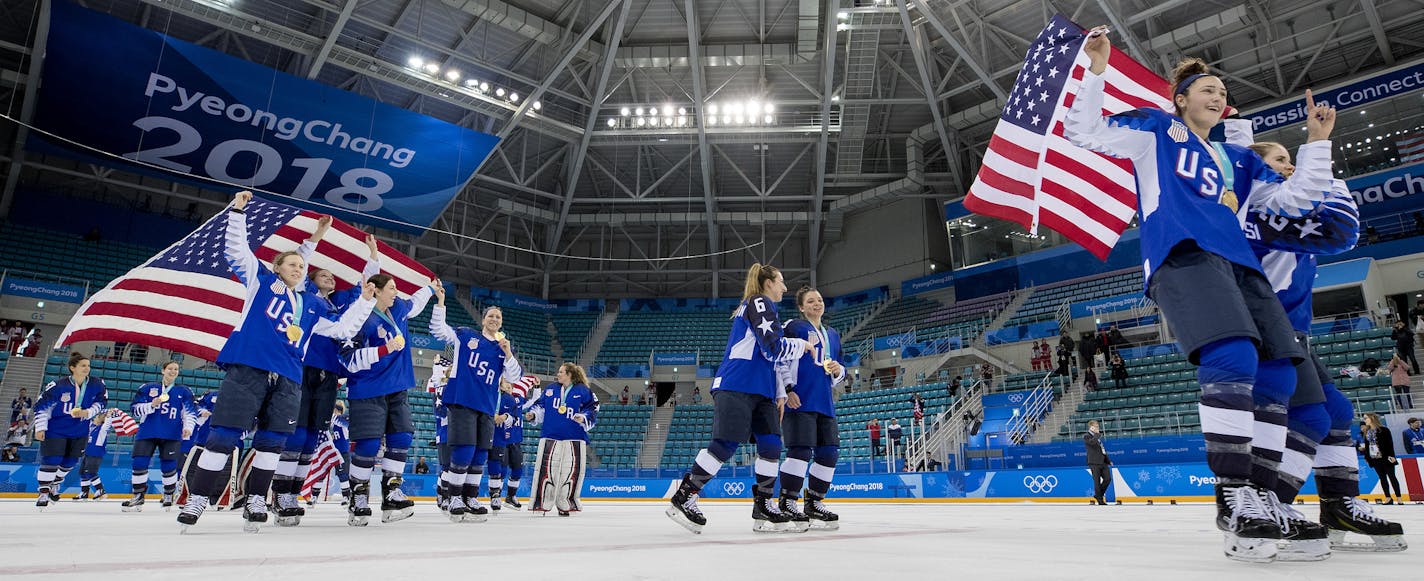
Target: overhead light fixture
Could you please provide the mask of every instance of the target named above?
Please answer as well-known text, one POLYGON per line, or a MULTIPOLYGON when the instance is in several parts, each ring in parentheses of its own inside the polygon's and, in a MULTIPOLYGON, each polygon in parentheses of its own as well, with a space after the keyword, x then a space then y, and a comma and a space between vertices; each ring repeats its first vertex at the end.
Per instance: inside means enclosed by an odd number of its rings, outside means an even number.
POLYGON ((608 118, 607 123, 608 127, 612 128, 616 126, 616 119, 612 118, 608 118))
POLYGON ((764 111, 769 114, 774 112, 775 106, 771 103, 766 103, 764 106, 764 111))
POLYGON ((488 92, 490 88, 490 85, 486 82, 481 82, 479 86, 479 90, 482 92, 488 92))
POLYGON ((478 81, 474 79, 467 79, 464 84, 468 88, 476 88, 478 85, 478 81))
POLYGON ((707 113, 715 116, 718 112, 718 106, 714 103, 712 104, 708 104, 706 108, 707 113))
POLYGON ((505 89, 502 87, 498 87, 500 88, 496 88, 495 93, 498 97, 504 97, 506 93, 505 89))
POLYGON ((849 13, 845 11, 841 11, 837 13, 837 18, 841 20, 847 20, 849 17, 849 13))
POLYGON ((644 115, 644 109, 641 107, 637 107, 634 111, 634 115, 640 116, 644 115))
POLYGON ((670 105, 663 105, 662 112, 665 117, 669 117, 673 115, 674 108, 670 105))
POLYGON ((637 126, 642 127, 646 125, 646 118, 642 117, 637 117, 637 118, 636 122, 637 126))
POLYGON ((706 117, 706 124, 710 126, 716 125, 718 121, 717 117, 714 115, 710 115, 706 117))
POLYGON ((439 67, 435 62, 431 62, 424 65, 424 70, 429 73, 433 75, 439 72, 439 67))
POLYGON ((775 118, 771 115, 766 115, 764 118, 764 123, 769 124, 773 123, 775 118))
POLYGON ((535 101, 532 106, 534 110, 541 110, 542 108, 542 103, 539 101, 535 101))
POLYGON ((679 107, 677 110, 677 114, 681 116, 687 114, 687 111, 685 107, 679 107))
POLYGON ((839 95, 834 95, 830 98, 832 102, 838 102, 840 99, 839 95))
POLYGON ((519 101, 520 97, 518 93, 511 92, 509 96, 510 101, 513 102, 517 103, 519 101))
POLYGON ((849 29, 849 28, 848 24, 844 23, 839 23, 837 26, 837 30, 840 31, 845 31, 849 29))
POLYGON ((416 57, 411 57, 408 61, 408 65, 412 68, 419 69, 423 68, 424 62, 422 58, 416 57))
POLYGON ((630 109, 627 107, 622 107, 620 110, 620 115, 624 117, 626 117, 630 115, 630 109))
POLYGON ((459 80, 461 73, 457 70, 452 69, 445 73, 445 77, 449 80, 453 82, 459 80))

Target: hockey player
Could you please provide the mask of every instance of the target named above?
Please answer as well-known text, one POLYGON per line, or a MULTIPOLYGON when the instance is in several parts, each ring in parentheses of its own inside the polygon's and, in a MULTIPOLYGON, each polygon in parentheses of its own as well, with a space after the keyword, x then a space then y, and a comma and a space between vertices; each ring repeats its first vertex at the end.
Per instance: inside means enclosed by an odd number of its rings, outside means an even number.
POLYGON ((342 357, 349 375, 347 382, 351 437, 354 443, 351 472, 352 499, 348 507, 348 525, 365 527, 371 513, 369 505, 370 482, 384 438, 385 448, 381 461, 383 495, 381 500, 382 522, 396 522, 411 517, 414 504, 401 490, 402 478, 414 433, 414 425, 407 391, 417 385, 410 351, 404 348, 410 319, 423 311, 429 299, 440 284, 438 280, 414 293, 407 299, 398 297, 395 280, 385 273, 370 277, 369 281, 377 290, 377 307, 354 340, 343 344, 342 357))
POLYGON ((106 386, 102 380, 91 376, 89 358, 77 352, 70 355, 67 366, 70 374, 49 383, 43 390, 34 410, 35 441, 40 442, 40 467, 38 474, 39 495, 35 506, 45 509, 51 501, 56 501, 65 478, 74 467, 85 450, 91 420, 105 410, 108 401, 106 386))
MULTIPOLYGON (((305 512, 297 499, 317 448, 320 434, 330 429, 331 413, 337 397, 339 379, 344 375, 339 341, 328 338, 315 338, 309 344, 305 355, 296 428, 286 442, 273 483, 277 507, 275 523, 279 526, 297 526, 305 512)), ((328 310, 341 311, 358 298, 364 282, 380 272, 378 244, 374 236, 367 235, 368 259, 361 274, 361 280, 356 286, 336 291, 336 278, 329 270, 318 268, 311 270, 306 281, 308 296, 314 301, 326 301, 328 310)), ((331 216, 323 216, 318 221, 317 229, 296 251, 307 264, 332 223, 331 216)))
POLYGON ((273 270, 261 265, 249 245, 246 211, 252 198, 251 192, 239 192, 227 212, 225 255, 233 273, 246 289, 244 317, 228 338, 216 361, 226 369, 203 450, 190 468, 187 483, 190 494, 177 520, 185 527, 196 524, 212 497, 221 493, 225 485, 220 476, 244 433, 257 418, 257 429, 252 442, 254 454, 245 484, 244 530, 255 533, 267 519, 266 499, 280 454, 297 421, 303 355, 312 335, 349 339, 357 333, 375 305, 375 287, 367 284, 360 299, 337 318, 321 301, 311 300, 304 286, 305 262, 294 252, 279 253, 273 260, 273 270))
MULTIPOLYGON (((339 483, 343 507, 349 502, 350 493, 349 472, 350 441, 349 436, 349 419, 346 414, 345 401, 337 400, 334 405, 333 417, 330 421, 331 442, 341 456, 341 461, 335 468, 335 473, 339 483)), ((309 506, 315 504, 315 500, 322 495, 323 485, 327 479, 317 483, 308 502, 309 506)))
POLYGON ((540 381, 534 376, 525 376, 515 382, 502 381, 499 408, 494 418, 495 427, 493 441, 488 463, 489 495, 492 510, 497 511, 501 509, 501 495, 504 503, 516 511, 522 507, 517 499, 518 491, 523 472, 523 427, 526 397, 530 390, 537 390, 540 381), (505 486, 506 470, 508 478, 507 493, 505 486))
POLYGON ((739 445, 755 437, 758 458, 755 463, 756 485, 754 491, 753 530, 759 532, 786 531, 787 516, 780 511, 774 496, 782 445, 779 408, 785 401, 784 387, 774 366, 782 362, 794 362, 820 339, 814 335, 805 340, 783 336, 776 306, 787 289, 780 271, 773 266, 756 263, 750 267, 745 280, 742 302, 735 311, 725 354, 710 390, 714 404, 712 438, 708 447, 699 452, 694 463, 684 477, 664 514, 697 535, 707 521, 697 505, 698 493, 734 455, 739 445))
POLYGON ((107 412, 94 417, 90 424, 83 460, 80 466, 81 493, 73 499, 77 501, 103 500, 107 497, 99 474, 99 469, 106 452, 107 442, 113 426, 112 419, 118 410, 108 410, 107 412))
POLYGON ((564 517, 581 510, 580 496, 587 464, 588 432, 595 427, 599 408, 598 398, 588 387, 585 371, 577 364, 567 362, 562 364, 556 374, 556 382, 537 392, 527 404, 526 420, 543 425, 536 458, 537 474, 531 493, 531 511, 547 514, 551 507, 564 517))
MULTIPOLYGON (((1317 356, 1312 352, 1308 361, 1297 366, 1297 388, 1290 401, 1287 441, 1279 478, 1272 500, 1291 525, 1278 550, 1277 560, 1319 560, 1329 557, 1331 549, 1351 551, 1399 551, 1407 548, 1400 525, 1377 517, 1366 502, 1359 501, 1358 467, 1349 430, 1355 414, 1352 403, 1339 390, 1317 356), (1321 499, 1319 523, 1308 520, 1291 506, 1313 468, 1316 472, 1317 489, 1321 499), (1345 542, 1346 532, 1370 536, 1373 542, 1364 544, 1345 542)), ((1346 184, 1337 179, 1327 201, 1302 219, 1276 220, 1253 214, 1246 230, 1301 342, 1307 344, 1313 315, 1312 292, 1317 270, 1317 255, 1336 254, 1354 248, 1359 232, 1358 210, 1346 184)), ((1296 171, 1288 151, 1280 143, 1264 142, 1248 146, 1277 172, 1290 179, 1296 171)), ((1249 142, 1251 132, 1248 122, 1237 132, 1249 142)))
POLYGON ((1334 124, 1333 108, 1310 106, 1308 143, 1301 149, 1302 163, 1295 181, 1288 184, 1248 148, 1206 141, 1226 106, 1226 88, 1199 59, 1185 59, 1171 74, 1176 114, 1146 107, 1105 118, 1101 113, 1110 45, 1104 28, 1088 33, 1082 49, 1091 61, 1078 94, 1065 118, 1065 136, 1075 145, 1132 161, 1136 173, 1147 294, 1158 304, 1189 360, 1197 366, 1202 392, 1200 408, 1209 468, 1216 474, 1217 524, 1224 534, 1224 553, 1231 559, 1256 562, 1273 561, 1283 532, 1278 511, 1263 495, 1275 486, 1284 447, 1287 402, 1295 386, 1295 364, 1306 356, 1240 227, 1247 211, 1300 217, 1324 199, 1329 187, 1329 136, 1334 124))
MULTIPOLYGON (((450 469, 451 455, 448 439, 448 411, 442 400, 445 384, 437 385, 433 399, 433 414, 436 420, 435 439, 437 450, 437 459, 440 466, 441 474, 450 469)), ((451 489, 443 478, 437 479, 437 507, 443 512, 448 512, 451 489)), ((459 485, 463 487, 463 478, 459 485)))
POLYGON ((132 451, 132 498, 123 503, 123 512, 137 512, 142 510, 148 486, 148 473, 153 453, 158 452, 163 482, 162 507, 168 509, 173 505, 179 472, 179 455, 183 440, 191 436, 197 421, 198 409, 190 388, 177 383, 182 364, 171 360, 163 366, 161 381, 142 385, 135 393, 131 411, 139 425, 132 451))
POLYGON ((810 287, 802 287, 796 294, 797 305, 805 319, 788 322, 784 330, 784 336, 805 339, 816 334, 819 345, 803 354, 799 360, 780 365, 789 375, 783 379, 787 393, 786 409, 781 422, 787 457, 780 467, 781 489, 780 508, 794 526, 834 530, 839 528, 838 515, 827 510, 823 502, 829 490, 838 459, 839 438, 832 392, 834 386, 845 379, 845 370, 839 361, 842 356, 840 335, 838 331, 821 323, 826 308, 821 293, 810 287), (809 465, 810 475, 804 512, 795 506, 809 465))
POLYGON ((502 310, 497 307, 485 308, 479 331, 465 327, 452 328, 446 323, 445 289, 437 286, 435 293, 438 301, 433 313, 430 328, 435 338, 455 348, 454 358, 442 396, 448 419, 447 440, 450 450, 449 466, 442 465, 441 479, 449 492, 448 517, 455 522, 483 522, 490 511, 479 503, 480 483, 493 441, 495 428, 494 418, 498 410, 500 397, 499 381, 517 381, 523 376, 523 370, 513 353, 511 343, 502 332, 502 310))

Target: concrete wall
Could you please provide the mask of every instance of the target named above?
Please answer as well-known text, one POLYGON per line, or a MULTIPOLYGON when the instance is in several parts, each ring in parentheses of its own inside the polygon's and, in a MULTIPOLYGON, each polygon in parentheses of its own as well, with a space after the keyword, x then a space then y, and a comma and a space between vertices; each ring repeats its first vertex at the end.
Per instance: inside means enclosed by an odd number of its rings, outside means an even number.
POLYGON ((943 268, 950 264, 949 244, 939 204, 929 199, 913 198, 896 201, 847 216, 841 239, 830 243, 823 254, 818 271, 818 285, 824 294, 832 296, 887 284, 897 293, 901 281, 931 274, 929 264, 932 259, 943 268))

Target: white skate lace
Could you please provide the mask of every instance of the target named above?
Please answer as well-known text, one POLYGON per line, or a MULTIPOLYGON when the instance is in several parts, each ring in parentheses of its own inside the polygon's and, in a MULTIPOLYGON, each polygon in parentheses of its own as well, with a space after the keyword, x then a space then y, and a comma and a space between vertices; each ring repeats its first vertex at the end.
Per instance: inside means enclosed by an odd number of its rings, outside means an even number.
POLYGON ((400 488, 393 488, 387 495, 387 499, 393 501, 403 501, 408 500, 406 496, 400 488))
POLYGON ((352 499, 352 507, 356 509, 365 509, 369 507, 369 502, 367 494, 355 494, 352 499))
POLYGON ((699 515, 703 514, 698 506, 698 495, 689 495, 687 500, 681 506, 688 512, 699 515))
POLYGON ((253 514, 262 514, 267 512, 267 505, 265 497, 257 495, 249 495, 246 505, 247 507, 247 511, 253 514))
POLYGON ((1256 490, 1247 486, 1237 486, 1239 487, 1226 488, 1223 492, 1226 501, 1231 508, 1232 513, 1230 522, 1233 527, 1243 519, 1275 520, 1273 516, 1268 515, 1259 495, 1256 490))
POLYGON ((812 506, 813 510, 823 514, 830 514, 821 500, 812 500, 812 506))
POLYGON ((777 502, 770 498, 764 499, 765 506, 765 510, 770 514, 779 515, 783 514, 778 505, 777 502))
POLYGON ((481 507, 482 505, 479 499, 474 497, 460 497, 466 504, 469 508, 473 509, 481 507))
POLYGON ((180 511, 182 514, 193 515, 201 515, 207 507, 209 503, 209 499, 205 496, 196 494, 190 494, 189 498, 180 511))
POLYGON ((1349 497, 1345 499, 1345 503, 1353 518, 1373 522, 1386 522, 1374 515, 1371 507, 1365 502, 1356 497, 1349 497))
POLYGON ((448 509, 453 510, 459 508, 463 508, 467 506, 464 501, 463 497, 456 496, 449 499, 447 506, 448 509))
POLYGON ((277 495, 277 505, 280 509, 297 508, 298 502, 295 494, 285 493, 277 495))
POLYGON ((1283 533, 1290 533, 1291 527, 1287 511, 1289 507, 1281 503, 1276 493, 1272 491, 1261 490, 1259 493, 1259 499, 1261 507, 1266 516, 1265 518, 1274 522, 1281 527, 1283 533))

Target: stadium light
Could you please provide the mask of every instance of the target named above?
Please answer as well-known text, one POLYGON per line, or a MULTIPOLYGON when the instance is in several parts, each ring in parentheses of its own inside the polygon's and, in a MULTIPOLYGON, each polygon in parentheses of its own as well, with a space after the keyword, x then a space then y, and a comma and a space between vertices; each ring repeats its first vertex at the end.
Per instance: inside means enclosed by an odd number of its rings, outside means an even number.
POLYGON ((532 106, 534 110, 541 110, 542 108, 542 103, 539 101, 535 101, 532 106))
POLYGON ((718 107, 715 103, 707 104, 706 110, 708 114, 712 115, 716 115, 718 112, 718 107))
POLYGON ((624 117, 626 117, 630 115, 630 109, 627 107, 622 107, 620 110, 620 115, 624 117))
POLYGON ((424 65, 424 61, 418 57, 412 57, 408 60, 408 64, 411 68, 418 69, 422 69, 424 65))
POLYGON ((482 92, 488 92, 490 88, 489 84, 486 82, 481 82, 479 86, 479 90, 482 92))
POLYGON ((439 73, 439 67, 435 62, 431 62, 424 65, 424 70, 428 73, 433 75, 439 73))
POLYGON ((505 89, 502 87, 498 87, 500 88, 496 88, 495 93, 498 97, 504 97, 506 93, 505 89))
POLYGON ((461 73, 457 70, 452 69, 445 73, 445 77, 449 80, 453 82, 459 80, 461 73))
POLYGON ((608 118, 607 123, 608 127, 612 128, 616 126, 616 119, 612 118, 608 118))
POLYGON ((644 115, 644 109, 641 107, 637 107, 634 111, 634 115, 640 116, 644 115))
POLYGON ((518 93, 512 92, 511 92, 509 96, 510 101, 516 103, 519 101, 520 97, 518 93))

